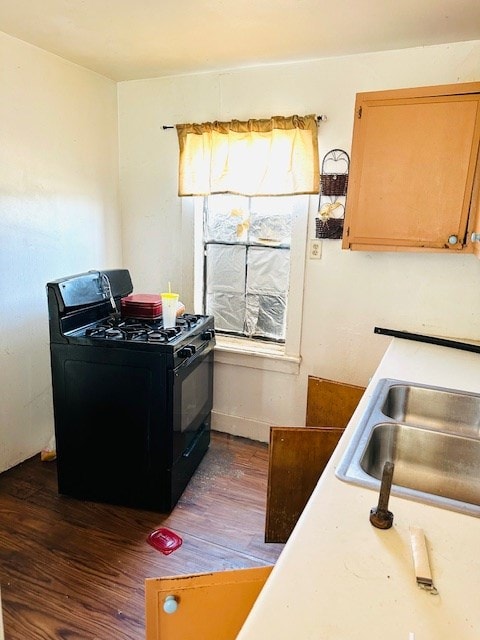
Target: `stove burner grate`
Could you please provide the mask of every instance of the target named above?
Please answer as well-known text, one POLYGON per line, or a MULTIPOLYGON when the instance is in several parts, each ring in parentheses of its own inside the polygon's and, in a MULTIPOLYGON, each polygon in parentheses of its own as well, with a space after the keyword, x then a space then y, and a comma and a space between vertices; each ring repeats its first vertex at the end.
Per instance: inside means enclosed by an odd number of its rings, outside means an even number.
POLYGON ((177 318, 177 323, 175 327, 164 329, 161 320, 142 321, 132 318, 120 319, 117 317, 112 317, 106 318, 96 325, 85 330, 85 337, 122 341, 133 341, 157 343, 167 343, 173 340, 180 334, 186 332, 200 320, 202 316, 196 316, 191 314, 187 314, 177 318))

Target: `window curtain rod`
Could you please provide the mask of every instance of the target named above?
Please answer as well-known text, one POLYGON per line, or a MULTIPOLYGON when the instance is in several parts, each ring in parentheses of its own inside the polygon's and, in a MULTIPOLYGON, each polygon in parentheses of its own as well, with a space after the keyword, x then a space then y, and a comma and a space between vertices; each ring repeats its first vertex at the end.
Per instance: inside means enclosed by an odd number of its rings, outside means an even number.
MULTIPOLYGON (((320 115, 316 117, 318 123, 319 122, 324 122, 328 120, 327 116, 325 115, 320 115)), ((175 129, 175 126, 173 125, 162 125, 163 130, 174 129, 175 129)))

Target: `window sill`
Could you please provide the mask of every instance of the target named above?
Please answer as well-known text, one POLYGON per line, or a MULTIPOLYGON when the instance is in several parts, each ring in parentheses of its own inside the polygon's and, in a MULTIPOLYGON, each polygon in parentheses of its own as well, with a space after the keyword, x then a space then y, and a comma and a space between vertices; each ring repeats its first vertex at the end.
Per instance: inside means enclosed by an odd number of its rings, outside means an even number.
POLYGON ((215 362, 269 371, 273 371, 291 374, 298 374, 302 357, 298 356, 285 355, 284 346, 276 344, 263 342, 256 342, 253 344, 248 340, 216 335, 215 357, 215 362))

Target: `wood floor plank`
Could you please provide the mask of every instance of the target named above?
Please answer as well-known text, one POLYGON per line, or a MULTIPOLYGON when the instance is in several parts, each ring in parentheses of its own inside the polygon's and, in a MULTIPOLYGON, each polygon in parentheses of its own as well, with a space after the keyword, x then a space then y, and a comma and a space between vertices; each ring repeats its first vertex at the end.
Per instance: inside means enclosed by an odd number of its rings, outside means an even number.
POLYGON ((144 640, 144 578, 177 575, 274 564, 284 545, 263 543, 264 536, 268 454, 267 445, 213 432, 211 446, 172 514, 164 514, 81 501, 57 495, 55 463, 43 463, 36 457, 0 475, 0 576, 4 614, 5 636, 7 640, 144 640), (182 546, 169 556, 165 556, 145 542, 149 533, 159 526, 171 528, 184 538, 182 546))

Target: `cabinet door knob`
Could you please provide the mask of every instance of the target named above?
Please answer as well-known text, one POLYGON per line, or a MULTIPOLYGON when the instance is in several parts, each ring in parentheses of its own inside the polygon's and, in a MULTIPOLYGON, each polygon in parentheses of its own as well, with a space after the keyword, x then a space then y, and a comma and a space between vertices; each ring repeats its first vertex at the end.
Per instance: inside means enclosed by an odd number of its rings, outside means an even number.
POLYGON ((452 235, 448 237, 448 242, 450 245, 454 245, 458 243, 458 236, 456 235, 452 235))
POLYGON ((178 607, 178 602, 175 596, 171 595, 168 595, 165 599, 163 604, 163 608, 164 612, 168 614, 172 614, 175 613, 178 607))

